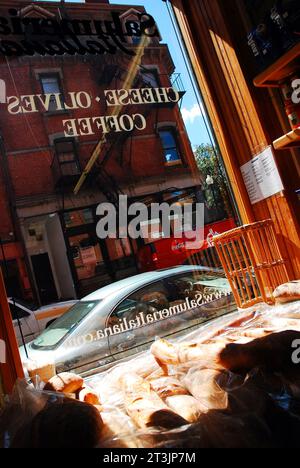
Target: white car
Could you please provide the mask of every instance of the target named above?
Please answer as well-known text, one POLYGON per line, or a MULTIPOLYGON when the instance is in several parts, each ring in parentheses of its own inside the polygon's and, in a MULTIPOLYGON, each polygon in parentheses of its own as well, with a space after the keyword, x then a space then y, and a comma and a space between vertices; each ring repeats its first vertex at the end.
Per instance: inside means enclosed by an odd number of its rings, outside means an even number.
POLYGON ((219 317, 237 310, 229 284, 223 272, 202 267, 181 266, 171 269, 146 273, 111 284, 82 299, 63 316, 50 325, 43 333, 25 347, 20 348, 21 357, 26 369, 26 361, 31 360, 35 362, 55 362, 57 372, 72 370, 86 375, 113 365, 117 362, 133 354, 137 354, 147 348, 156 337, 171 337, 219 317))
POLYGON ((23 345, 22 338, 22 333, 25 343, 28 343, 38 336, 44 329, 50 326, 53 322, 67 311, 78 302, 74 300, 53 304, 39 308, 33 305, 18 299, 10 298, 8 300, 10 308, 17 340, 19 345, 23 345))

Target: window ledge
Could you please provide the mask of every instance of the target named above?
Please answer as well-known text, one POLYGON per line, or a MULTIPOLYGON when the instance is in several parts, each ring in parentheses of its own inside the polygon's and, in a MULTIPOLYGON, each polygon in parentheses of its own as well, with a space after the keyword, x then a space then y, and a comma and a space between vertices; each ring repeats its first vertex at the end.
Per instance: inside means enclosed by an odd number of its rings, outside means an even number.
POLYGON ((165 167, 183 167, 183 165, 182 161, 170 161, 172 162, 167 162, 165 163, 165 167))
POLYGON ((63 115, 69 115, 70 113, 70 111, 68 110, 63 110, 61 111, 51 111, 43 113, 43 116, 46 117, 56 116, 63 115))

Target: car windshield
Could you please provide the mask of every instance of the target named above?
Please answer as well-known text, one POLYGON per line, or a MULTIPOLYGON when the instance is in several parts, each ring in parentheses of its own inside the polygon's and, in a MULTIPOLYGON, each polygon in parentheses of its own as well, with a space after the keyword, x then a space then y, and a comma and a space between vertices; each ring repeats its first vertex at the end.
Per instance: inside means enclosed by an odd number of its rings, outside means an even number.
POLYGON ((75 305, 66 313, 54 322, 37 338, 33 341, 32 346, 33 349, 46 350, 52 350, 58 347, 70 333, 76 329, 79 324, 83 321, 85 317, 89 314, 99 305, 101 301, 86 302, 82 301, 75 305))

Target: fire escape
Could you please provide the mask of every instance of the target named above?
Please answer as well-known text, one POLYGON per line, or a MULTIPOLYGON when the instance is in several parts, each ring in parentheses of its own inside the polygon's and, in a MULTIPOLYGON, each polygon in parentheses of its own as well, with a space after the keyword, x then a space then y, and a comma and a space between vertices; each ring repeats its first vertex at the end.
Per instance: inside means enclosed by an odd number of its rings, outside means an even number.
MULTIPOLYGON (((123 193, 119 184, 113 175, 108 172, 107 164, 116 152, 114 150, 119 149, 119 155, 114 161, 124 173, 126 170, 129 178, 130 177, 131 167, 131 159, 130 154, 126 153, 129 157, 128 166, 124 170, 125 160, 124 147, 129 139, 133 137, 134 129, 132 132, 108 133, 99 156, 87 178, 86 183, 90 186, 96 187, 103 193, 107 200, 111 203, 118 209, 119 203, 119 196, 123 193)), ((51 166, 56 188, 64 193, 74 187, 82 172, 76 146, 74 145, 73 152, 74 158, 71 157, 71 150, 65 149, 62 156, 55 151, 51 166)), ((123 83, 124 76, 127 72, 127 68, 126 64, 120 65, 119 57, 107 57, 102 61, 101 65, 92 58, 91 59, 96 79, 100 87, 104 89, 116 89, 120 88, 120 82, 123 83)), ((129 105, 124 107, 122 113, 127 114, 141 113, 146 119, 151 113, 156 112, 156 129, 159 117, 159 110, 165 107, 169 108, 173 108, 179 104, 170 102, 168 103, 163 103, 139 105, 129 105)), ((171 77, 171 86, 178 91, 181 101, 185 93, 180 74, 175 73, 171 77)), ((145 78, 141 72, 136 78, 132 88, 139 88, 154 87, 145 78)), ((170 75, 165 75, 170 81, 170 75)), ((142 65, 139 69, 143 70, 142 65)), ((72 144, 67 142, 65 145, 72 144)))
MULTIPOLYGON (((91 183, 96 185, 101 192, 105 195, 106 199, 118 209, 119 205, 119 196, 123 194, 122 190, 114 177, 106 169, 106 165, 112 156, 115 149, 120 149, 119 156, 115 161, 124 172, 124 153, 123 149, 127 141, 132 137, 135 130, 131 132, 123 132, 119 134, 112 133, 108 134, 100 156, 96 162, 93 169, 89 175, 87 180, 91 183)), ((177 103, 170 102, 168 103, 163 103, 139 105, 129 105, 125 107, 122 113, 127 114, 142 113, 146 119, 151 113, 156 112, 156 121, 155 128, 157 128, 160 109, 165 107, 172 108, 176 107, 177 103)), ((118 82, 123 71, 118 64, 107 64, 103 69, 100 80, 102 86, 111 86, 114 80, 118 82)), ((185 93, 183 84, 180 73, 172 74, 171 81, 171 86, 178 91, 180 98, 179 103, 182 102, 185 93)), ((139 88, 152 87, 150 83, 140 74, 136 79, 133 88, 139 88)), ((129 171, 130 169, 131 159, 129 156, 129 171)))

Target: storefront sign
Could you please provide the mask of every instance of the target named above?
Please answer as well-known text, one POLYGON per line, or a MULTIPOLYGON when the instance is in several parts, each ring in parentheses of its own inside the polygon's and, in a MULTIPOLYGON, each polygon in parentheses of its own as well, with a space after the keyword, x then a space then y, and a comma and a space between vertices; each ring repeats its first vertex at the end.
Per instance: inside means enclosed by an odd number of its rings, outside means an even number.
POLYGON ((6 17, 0 17, 0 55, 11 57, 41 55, 59 56, 64 55, 82 55, 89 54, 93 55, 114 54, 119 50, 131 56, 137 55, 133 48, 128 47, 128 37, 160 37, 154 18, 150 15, 145 13, 136 13, 136 19, 123 22, 119 13, 111 12, 111 20, 64 19, 32 17, 22 18, 17 9, 9 9, 6 17))
MULTIPOLYGON (((122 318, 118 319, 118 322, 104 329, 100 329, 90 334, 75 337, 67 342, 68 347, 78 347, 103 340, 109 337, 119 335, 126 332, 132 332, 137 336, 139 331, 145 327, 161 323, 170 319, 174 320, 177 317, 184 317, 186 313, 191 313, 190 318, 196 318, 199 313, 199 309, 204 306, 214 305, 212 303, 231 297, 232 293, 226 281, 221 281, 223 287, 217 288, 212 287, 211 282, 208 282, 209 293, 197 293, 194 299, 187 297, 179 303, 165 309, 153 311, 149 313, 140 312, 131 316, 123 314, 122 318)), ((199 284, 203 283, 200 280, 199 284)))
POLYGON ((272 196, 284 190, 284 187, 276 164, 271 146, 240 168, 241 170, 248 193, 252 204, 255 204, 272 196))
MULTIPOLYGON (((40 95, 32 95, 8 96, 6 100, 7 104, 7 110, 10 115, 14 115, 31 114, 41 112, 49 112, 51 105, 55 104, 55 108, 51 112, 69 111, 67 110, 89 109, 103 101, 107 108, 121 109, 130 106, 138 106, 168 104, 177 104, 180 100, 180 95, 178 91, 172 87, 166 88, 152 88, 130 89, 104 90, 103 95, 93 96, 88 91, 69 92, 64 96, 59 93, 40 95)), ((113 132, 117 133, 126 132, 132 132, 133 130, 144 131, 147 125, 146 119, 142 113, 128 114, 119 115, 97 116, 63 120, 62 123, 65 137, 91 136, 99 132, 106 134, 113 132)))

